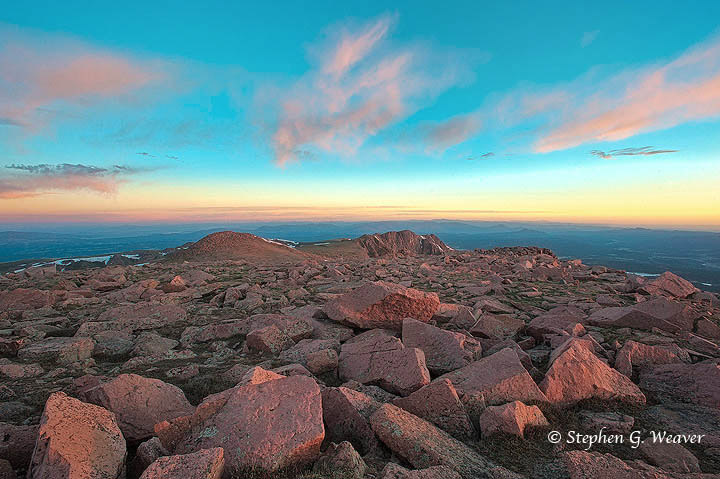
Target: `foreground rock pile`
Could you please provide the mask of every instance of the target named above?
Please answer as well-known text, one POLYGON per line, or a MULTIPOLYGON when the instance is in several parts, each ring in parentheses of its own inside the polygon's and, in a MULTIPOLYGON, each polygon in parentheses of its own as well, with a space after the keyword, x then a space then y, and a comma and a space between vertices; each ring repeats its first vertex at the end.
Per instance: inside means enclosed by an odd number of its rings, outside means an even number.
POLYGON ((260 477, 418 479, 451 478, 720 478, 720 300, 671 273, 649 280, 607 268, 558 259, 550 251, 537 248, 509 248, 468 252, 436 246, 434 238, 418 254, 344 259, 335 255, 328 259, 292 255, 271 261, 184 257, 185 261, 58 273, 51 267, 8 274, 0 279, 0 478, 165 478, 220 479, 260 477), (698 443, 597 444, 590 448, 564 440, 574 432, 592 434, 602 431, 629 436, 632 431, 704 435, 698 443), (556 444, 548 440, 550 430, 564 438, 556 444))

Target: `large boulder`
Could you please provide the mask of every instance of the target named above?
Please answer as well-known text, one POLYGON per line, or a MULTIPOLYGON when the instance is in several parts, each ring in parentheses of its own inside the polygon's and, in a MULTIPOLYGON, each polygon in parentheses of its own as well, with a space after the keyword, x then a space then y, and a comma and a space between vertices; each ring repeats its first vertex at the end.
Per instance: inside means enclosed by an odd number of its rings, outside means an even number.
POLYGON ((226 474, 239 474, 243 471, 253 469, 271 472, 290 467, 300 467, 317 459, 325 434, 323 425, 321 391, 314 379, 304 376, 294 376, 233 388, 224 399, 220 398, 207 412, 200 405, 195 413, 204 416, 175 447, 174 454, 186 454, 202 449, 221 447, 225 448, 226 474))
POLYGON ((91 338, 73 337, 50 337, 28 345, 20 349, 17 354, 19 358, 27 361, 50 362, 56 362, 59 364, 66 364, 91 358, 96 343, 91 338))
POLYGON ((489 461, 472 449, 426 421, 398 407, 385 403, 372 416, 370 420, 373 429, 380 440, 394 453, 416 468, 425 468, 444 465, 456 471, 465 479, 506 478, 519 478, 520 476, 489 461))
POLYGON ((344 479, 364 479, 367 466, 362 458, 349 441, 344 441, 339 444, 331 443, 315 463, 312 470, 323 477, 341 477, 344 479))
POLYGON ((37 309, 52 306, 55 301, 55 297, 51 291, 42 290, 31 288, 17 288, 12 290, 0 292, 0 312, 11 311, 23 311, 37 309))
POLYGON ((716 361, 705 361, 697 364, 673 364, 659 365, 641 370, 639 383, 643 389, 658 395, 713 408, 720 408, 720 364, 716 361))
POLYGON ((634 468, 611 454, 581 451, 570 451, 565 453, 562 459, 566 474, 562 476, 571 479, 614 479, 618 478, 627 479, 711 479, 712 475, 693 475, 687 476, 671 475, 651 466, 646 466, 634 468))
POLYGON ((497 433, 501 433, 513 435, 523 438, 526 427, 539 427, 548 426, 549 424, 542 412, 537 406, 527 406, 519 401, 514 401, 501 406, 489 406, 480 417, 479 421, 483 437, 488 437, 497 433))
POLYGON ((452 383, 447 379, 442 379, 433 382, 404 398, 394 400, 394 404, 434 424, 459 439, 468 440, 474 437, 475 433, 472 423, 452 383))
POLYGON ((561 335, 571 329, 578 323, 583 323, 586 317, 585 313, 577 307, 559 306, 548 311, 534 318, 527 326, 527 332, 541 342, 546 335, 561 335))
POLYGON ((405 396, 430 383, 430 374, 426 366, 424 353, 421 349, 413 348, 405 348, 400 340, 391 336, 377 336, 366 340, 343 344, 339 358, 339 374, 342 380, 354 380, 364 384, 370 384, 377 385, 390 392, 405 396))
POLYGON ((544 392, 550 402, 563 405, 573 404, 585 399, 615 400, 631 404, 645 404, 645 397, 638 387, 626 376, 613 369, 599 359, 586 347, 579 342, 573 342, 567 349, 554 360, 540 385, 540 389, 544 392))
POLYGON ((109 381, 83 392, 83 398, 89 402, 103 407, 115 413, 120 427, 126 439, 131 442, 141 441, 154 435, 154 425, 160 422, 191 414, 194 409, 185 397, 183 391, 177 387, 157 379, 147 378, 133 374, 123 374, 109 381))
POLYGON ((224 471, 224 452, 222 448, 203 449, 193 453, 182 455, 167 456, 161 457, 154 461, 141 475, 140 479, 221 479, 224 471))
POLYGON ((173 304, 166 304, 155 302, 141 302, 143 303, 120 305, 103 312, 96 321, 105 323, 106 329, 136 331, 155 329, 170 326, 182 326, 186 323, 187 313, 183 307, 173 304))
POLYGON ((380 474, 379 479, 461 479, 460 474, 453 469, 447 466, 435 466, 423 469, 415 470, 410 470, 394 463, 388 463, 383 469, 380 474))
POLYGON ((101 407, 84 403, 57 391, 48 398, 42 416, 36 445, 27 475, 28 479, 120 479, 125 477, 126 444, 122 434, 115 420, 115 415, 101 407))
POLYGON ((630 340, 625 343, 616 356, 615 363, 615 369, 628 377, 632 377, 633 367, 643 367, 658 364, 680 363, 684 362, 680 355, 679 347, 673 344, 672 346, 652 346, 630 340))
POLYGON ((337 443, 348 441, 363 455, 375 450, 378 445, 377 440, 368 421, 373 413, 380 407, 380 403, 361 392, 344 387, 325 388, 322 392, 323 419, 326 429, 326 440, 337 443))
POLYGON ((647 462, 664 470, 669 472, 684 473, 699 473, 701 470, 697 457, 680 444, 664 442, 659 440, 655 441, 651 437, 644 440, 638 449, 647 462))
POLYGON ((384 328, 401 330, 403 319, 410 317, 427 323, 441 304, 436 293, 428 293, 395 284, 381 281, 366 284, 332 300, 325 305, 324 310, 330 319, 363 329, 384 328))
POLYGON ((671 272, 667 271, 656 278, 643 284, 638 290, 652 295, 666 295, 678 298, 685 298, 699 291, 692 283, 671 272))
POLYGON ((625 307, 614 307, 604 308, 596 311, 588 317, 587 324, 603 327, 628 327, 638 329, 650 330, 657 328, 671 332, 692 331, 696 315, 689 306, 660 297, 625 307))
POLYGON ((443 374, 463 367, 481 357, 482 348, 478 341, 461 333, 448 331, 407 317, 402 324, 402 341, 405 347, 421 349, 424 353, 428 369, 434 374, 443 374))
POLYGON ((30 462, 38 433, 38 426, 21 426, 0 422, 0 459, 8 460, 15 469, 23 469, 27 467, 30 462))
POLYGON ((444 375, 438 379, 449 379, 452 383, 460 396, 482 393, 489 405, 496 405, 517 400, 525 402, 545 402, 546 398, 520 361, 516 352, 510 348, 506 348, 496 353, 474 362, 463 368, 444 375))

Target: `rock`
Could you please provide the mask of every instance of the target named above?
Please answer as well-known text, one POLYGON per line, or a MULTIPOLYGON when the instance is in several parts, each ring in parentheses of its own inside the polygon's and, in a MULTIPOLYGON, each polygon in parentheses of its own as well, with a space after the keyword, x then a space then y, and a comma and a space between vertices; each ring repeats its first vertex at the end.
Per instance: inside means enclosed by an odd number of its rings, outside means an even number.
POLYGON ((250 331, 273 325, 277 327, 295 342, 310 338, 313 333, 313 327, 310 322, 304 319, 296 318, 275 314, 255 314, 250 319, 250 331))
POLYGON ((37 441, 28 472, 28 479, 94 478, 111 479, 125 478, 126 444, 113 414, 100 407, 84 403, 61 392, 55 392, 47 400, 41 420, 37 441))
POLYGON ((430 422, 457 438, 467 441, 476 435, 470 419, 451 382, 447 379, 442 379, 433 382, 404 398, 398 398, 393 403, 409 412, 430 422))
POLYGON ((613 412, 602 412, 582 411, 579 415, 580 422, 584 429, 591 432, 599 431, 604 428, 608 433, 615 434, 627 434, 632 431, 635 421, 633 417, 621 413, 613 412))
POLYGON ((647 461, 649 463, 669 472, 686 473, 690 473, 701 472, 698 460, 693 454, 680 444, 668 443, 659 441, 655 442, 652 437, 643 441, 638 449, 647 461))
POLYGON ((306 364, 309 371, 314 374, 318 375, 332 371, 338 368, 338 353, 333 349, 324 349, 316 352, 310 353, 306 356, 306 364))
POLYGON ((90 338, 70 337, 51 337, 28 345, 20 349, 17 354, 19 358, 27 361, 50 362, 56 362, 59 364, 67 364, 83 360, 88 359, 92 356, 95 345, 94 341, 90 338))
POLYGON ((367 467, 361 456, 359 455, 350 442, 344 441, 339 444, 331 443, 323 454, 318 458, 313 467, 313 471, 318 474, 327 474, 331 477, 338 476, 349 479, 363 479, 366 471, 367 467))
POLYGON ((194 409, 187 400, 182 390, 175 386, 156 379, 146 378, 133 374, 122 374, 112 380, 101 384, 84 392, 83 397, 89 402, 104 407, 115 414, 120 428, 123 432, 125 438, 130 442, 141 441, 154 436, 154 425, 165 420, 169 420, 192 413, 194 409))
POLYGON ((9 461, 0 458, 0 479, 18 479, 13 468, 9 461))
POLYGON ((422 419, 398 407, 385 403, 371 416, 370 423, 378 438, 397 455, 404 459, 414 467, 421 468, 444 465, 456 471, 465 479, 488 478, 520 478, 516 474, 492 463, 464 444, 422 419))
POLYGON ((169 378, 177 379, 182 381, 186 381, 200 374, 200 370, 198 364, 190 364, 186 366, 181 366, 174 368, 169 369, 165 372, 165 376, 169 378))
POLYGON ((406 348, 420 348, 424 353, 428 369, 434 374, 443 374, 463 367, 481 357, 482 347, 477 341, 461 333, 447 331, 411 318, 406 318, 402 324, 402 341, 406 348))
POLYGON ((330 349, 337 350, 341 347, 338 341, 331 339, 303 339, 296 344, 281 352, 278 358, 285 361, 307 365, 309 356, 315 353, 330 349))
POLYGON ((643 389, 659 395, 714 408, 720 408, 720 365, 714 360, 693 364, 676 364, 658 365, 641 371, 639 383, 643 389))
POLYGON ((111 308, 100 315, 97 320, 99 322, 106 322, 106 329, 113 330, 140 331, 175 326, 181 326, 185 324, 187 317, 185 309, 177 305, 171 304, 165 304, 154 302, 142 302, 140 303, 123 305, 111 308))
POLYGON ((566 469, 566 474, 562 476, 571 479, 614 479, 618 478, 627 479, 681 479, 709 479, 713 476, 702 475, 688 476, 672 476, 650 466, 639 468, 634 468, 613 455, 582 451, 572 451, 564 453, 562 461, 566 469))
POLYGON ((294 345, 294 341, 286 334, 274 325, 272 325, 252 331, 246 336, 246 343, 249 349, 265 353, 274 354, 278 354, 282 351, 294 345))
MULTIPOLYGON (((632 377, 632 373, 633 367, 638 367, 659 364, 682 363, 683 361, 678 355, 668 347, 658 346, 652 346, 630 340, 624 344, 621 350, 617 353, 615 361, 615 368, 627 377, 632 377)), ((676 345, 672 344, 677 349, 679 349, 676 345)))
POLYGON ((176 275, 172 280, 167 283, 162 285, 160 289, 166 293, 174 293, 181 292, 187 289, 187 285, 184 279, 180 276, 176 275))
POLYGON ((325 305, 324 310, 330 319, 363 329, 384 328, 400 330, 404 319, 410 317, 423 322, 428 322, 438 308, 440 303, 437 294, 425 292, 382 281, 378 281, 366 284, 332 300, 325 305))
POLYGON ((401 342, 396 338, 388 336, 349 344, 345 343, 342 347, 339 359, 339 375, 342 380, 352 379, 365 384, 372 384, 377 385, 390 392, 405 396, 430 383, 430 374, 425 364, 425 358, 422 350, 415 348, 404 348, 401 342))
POLYGON ((142 475, 140 479, 221 479, 223 474, 225 465, 223 448, 219 447, 211 449, 205 449, 189 454, 160 457, 148 467, 142 475))
POLYGON ((326 427, 326 437, 328 441, 335 442, 349 441, 358 451, 364 455, 376 449, 378 443, 369 423, 370 416, 380 407, 380 403, 361 392, 343 387, 323 389, 322 394, 323 419, 326 427))
POLYGON ((667 271, 662 274, 658 277, 643 284, 638 290, 651 295, 660 295, 662 294, 678 298, 686 298, 700 290, 694 286, 690 282, 671 272, 667 271))
POLYGON ((9 461, 12 466, 17 469, 23 469, 27 467, 30 462, 38 433, 38 426, 21 426, 10 424, 0 422, 0 459, 9 461))
POLYGON ((650 330, 656 328, 671 332, 692 331, 696 316, 688 306, 661 297, 626 307, 613 307, 601 309, 590 315, 587 320, 589 324, 602 327, 628 327, 638 329, 650 330))
POLYGON ((0 292, 0 312, 7 311, 24 311, 37 309, 51 306, 55 303, 55 298, 51 292, 32 288, 17 288, 12 290, 0 292))
POLYGON ((478 319, 475 325, 470 329, 470 333, 478 337, 502 340, 515 336, 519 330, 525 327, 525 321, 508 315, 497 315, 490 313, 484 313, 478 319))
POLYGON ((545 336, 549 334, 557 335, 565 332, 579 323, 583 323, 586 316, 583 311, 575 307, 561 306, 552 309, 534 318, 527 327, 527 333, 539 341, 543 341, 545 336))
POLYGON ((133 335, 126 332, 118 331, 104 331, 91 336, 95 343, 92 356, 97 359, 113 361, 126 359, 135 346, 133 335))
POLYGON ((289 467, 298 467, 313 462, 319 454, 324 435, 320 389, 313 379, 303 376, 293 376, 234 388, 217 400, 209 407, 198 406, 195 413, 196 419, 191 431, 178 443, 173 452, 177 454, 185 454, 204 448, 221 447, 225 448, 226 474, 237 474, 249 468, 272 472, 289 467))
POLYGON ((13 363, 8 361, 0 360, 0 378, 15 379, 32 378, 44 374, 44 370, 40 365, 35 363, 31 364, 27 364, 13 363))
POLYGON ((161 457, 170 455, 157 437, 154 437, 140 444, 133 459, 128 465, 128 478, 130 479, 139 478, 144 471, 156 460, 161 457))
POLYGON ((611 368, 600 360, 586 348, 575 342, 553 362, 540 385, 540 389, 544 392, 550 402, 563 405, 573 404, 585 399, 615 400, 631 404, 645 404, 645 397, 638 387, 627 377, 611 368))
POLYGON ((278 379, 286 377, 275 372, 266 370, 259 366, 257 366, 250 369, 245 373, 236 386, 242 386, 250 384, 259 384, 273 380, 278 379))
POLYGON ((429 468, 417 470, 409 470, 394 463, 388 463, 381 472, 379 478, 382 479, 461 479, 460 474, 451 468, 446 466, 434 466, 429 468))
POLYGON ((491 406, 486 409, 479 419, 481 430, 483 437, 489 437, 497 433, 503 433, 518 436, 524 439, 524 432, 527 427, 539 427, 550 426, 542 411, 536 406, 527 406, 518 400, 501 406, 491 406))
POLYGON ((696 331, 698 335, 703 337, 708 338, 715 340, 720 340, 720 327, 716 323, 709 320, 705 318, 700 318, 697 322, 696 327, 696 331))
POLYGON ((474 362, 463 368, 442 376, 438 379, 449 379, 452 383, 460 396, 473 393, 482 393, 488 405, 496 405, 517 400, 527 403, 532 402, 546 402, 546 397, 520 362, 517 355, 513 349, 507 348, 492 355, 474 362))
POLYGON ((178 341, 168 338, 163 337, 152 331, 147 331, 140 334, 135 342, 135 346, 132 352, 132 356, 148 356, 161 355, 176 347, 179 343, 178 341))
POLYGON ((249 322, 246 318, 239 320, 232 320, 215 322, 198 328, 193 326, 185 328, 181 336, 181 343, 186 347, 195 343, 204 343, 232 338, 241 335, 246 335, 249 331, 249 322))
POLYGON ((504 349, 509 348, 513 349, 517 355, 522 365, 529 371, 533 370, 533 358, 525 351, 524 351, 520 345, 511 339, 506 339, 494 345, 490 348, 483 351, 483 355, 489 356, 504 349))

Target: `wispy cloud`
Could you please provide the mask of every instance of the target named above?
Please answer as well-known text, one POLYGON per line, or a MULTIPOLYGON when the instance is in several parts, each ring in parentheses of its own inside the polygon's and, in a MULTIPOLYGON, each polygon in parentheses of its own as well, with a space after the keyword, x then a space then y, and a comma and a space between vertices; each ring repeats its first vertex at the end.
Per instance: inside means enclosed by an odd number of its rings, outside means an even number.
POLYGON ((41 126, 46 116, 42 112, 49 107, 60 103, 86 107, 107 99, 120 97, 166 79, 166 74, 154 63, 143 61, 110 51, 94 48, 76 41, 60 37, 31 37, 0 27, 0 124, 35 128, 41 126))
POLYGON ((593 150, 589 153, 604 159, 612 159, 619 156, 651 156, 661 154, 665 154, 678 152, 678 150, 666 149, 657 149, 651 146, 646 146, 644 147, 633 147, 606 151, 598 150, 593 150))
POLYGON ((443 122, 437 123, 424 128, 424 137, 425 141, 430 148, 434 150, 444 150, 450 147, 464 142, 476 135, 482 126, 482 122, 478 113, 472 113, 453 117, 443 122))
POLYGON ((488 152, 476 156, 468 157, 467 160, 482 160, 491 158, 495 156, 495 152, 488 152))
MULTIPOLYGON (((385 16, 358 28, 345 28, 330 34, 328 43, 313 49, 315 67, 289 89, 291 93, 281 100, 272 138, 276 164, 281 166, 323 153, 344 156, 353 155, 372 137, 414 112, 420 104, 426 102, 458 81, 457 69, 446 63, 444 68, 432 68, 431 51, 414 46, 393 47, 388 40, 394 17, 385 16)), ((448 141, 455 133, 449 128, 435 132, 435 140, 439 142, 448 141)))
POLYGON ((562 104, 564 108, 558 122, 542 135, 536 143, 534 149, 539 152, 548 152, 565 149, 591 142, 621 140, 642 133, 664 129, 688 122, 702 120, 720 116, 720 37, 688 51, 674 60, 653 67, 622 73, 610 78, 595 82, 578 91, 557 91, 572 99, 562 104))
POLYGON ((592 31, 584 32, 582 36, 581 41, 580 43, 582 48, 584 48, 590 45, 590 44, 594 42, 600 32, 599 30, 596 30, 592 31))
POLYGON ((156 168, 137 167, 122 165, 114 165, 110 167, 101 167, 89 165, 64 163, 55 165, 47 164, 30 165, 24 164, 13 164, 4 166, 13 173, 0 177, 0 199, 13 199, 30 197, 57 191, 87 190, 103 194, 113 194, 117 192, 120 185, 127 181, 128 176, 134 175, 151 171, 156 168))

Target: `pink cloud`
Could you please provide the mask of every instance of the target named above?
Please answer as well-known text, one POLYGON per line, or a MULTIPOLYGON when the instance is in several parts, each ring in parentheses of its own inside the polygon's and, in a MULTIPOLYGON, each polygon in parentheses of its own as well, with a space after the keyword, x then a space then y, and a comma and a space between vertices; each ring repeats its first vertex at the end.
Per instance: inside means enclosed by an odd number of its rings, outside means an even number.
POLYGON ((150 170, 144 168, 140 169, 122 165, 115 165, 109 168, 90 166, 80 164, 38 165, 19 165, 13 164, 4 167, 14 174, 0 178, 0 199, 16 199, 37 196, 58 191, 71 191, 84 190, 107 195, 111 195, 117 193, 119 186, 126 182, 128 176, 150 170))
POLYGON ((384 38, 388 31, 390 24, 390 20, 387 16, 370 25, 358 34, 354 35, 346 30, 343 34, 339 45, 328 62, 324 65, 324 73, 338 77, 342 75, 354 65, 365 57, 375 46, 380 41, 384 38))
POLYGON ((667 128, 691 121, 697 121, 720 116, 720 40, 716 40, 693 49, 671 62, 637 72, 621 74, 606 83, 612 87, 599 88, 599 92, 589 95, 576 94, 571 108, 563 114, 559 123, 539 138, 534 149, 539 152, 548 152, 565 149, 591 142, 621 140, 638 134, 667 128))
POLYGON ((95 50, 85 45, 62 40, 41 42, 24 36, 10 35, 0 30, 0 39, 5 40, 0 48, 0 117, 5 123, 31 127, 41 124, 38 112, 59 102, 85 106, 103 100, 127 94, 164 79, 165 75, 153 65, 126 57, 112 52, 95 50))
POLYGON ((343 30, 338 40, 316 50, 316 66, 290 88, 290 93, 281 98, 272 139, 276 164, 283 166, 323 152, 341 156, 352 156, 371 138, 416 110, 418 103, 429 100, 455 82, 455 70, 450 67, 438 70, 444 73, 428 72, 426 51, 414 47, 391 48, 387 37, 391 21, 389 17, 383 17, 355 31, 343 30))
POLYGON ((443 122, 430 126, 424 134, 426 142, 431 149, 443 150, 466 141, 478 133, 482 126, 482 122, 477 112, 465 115, 459 115, 451 118, 443 122))

